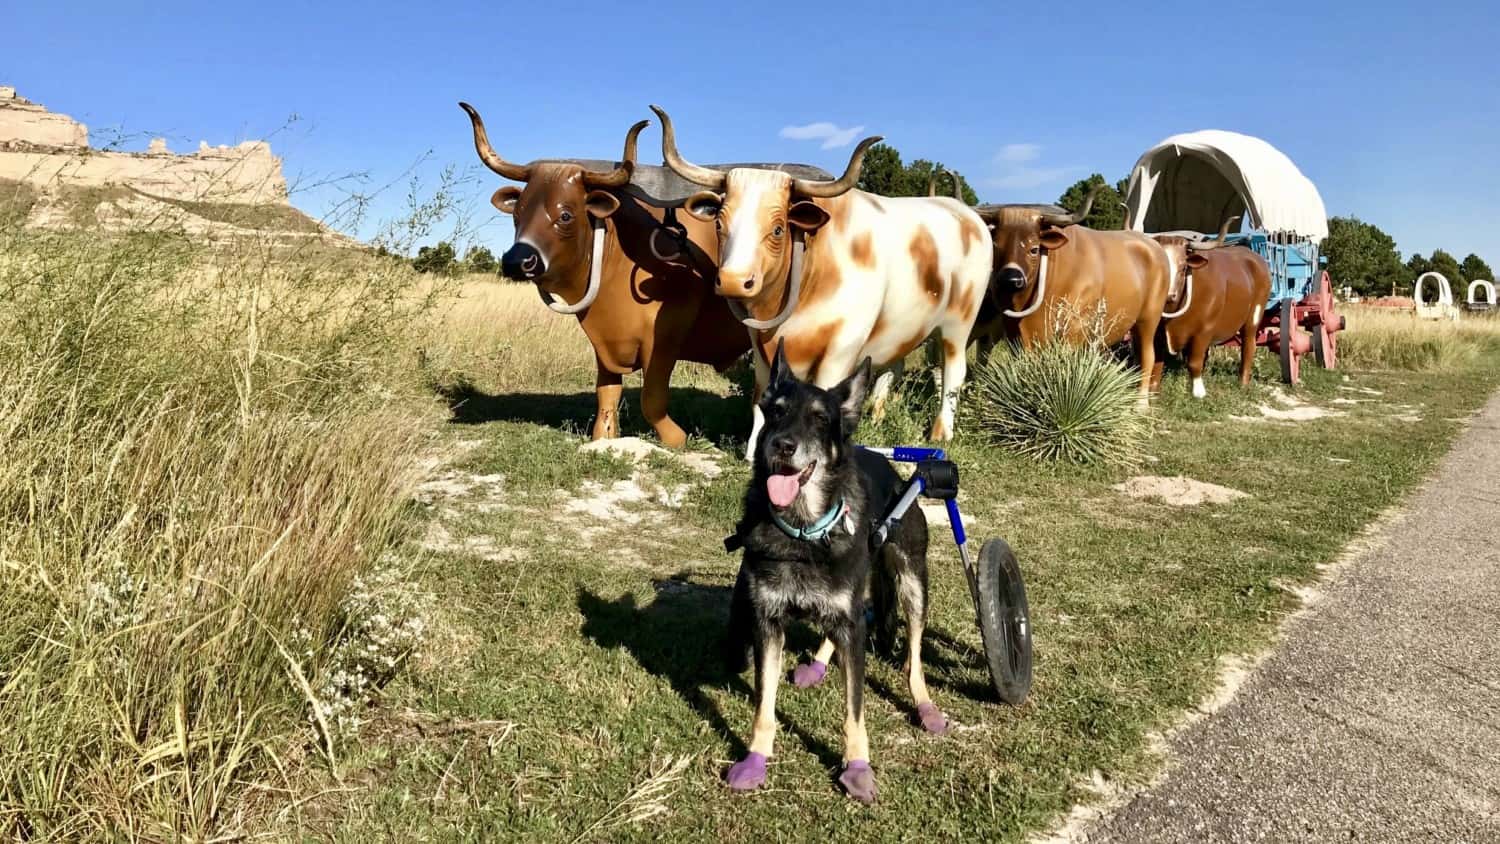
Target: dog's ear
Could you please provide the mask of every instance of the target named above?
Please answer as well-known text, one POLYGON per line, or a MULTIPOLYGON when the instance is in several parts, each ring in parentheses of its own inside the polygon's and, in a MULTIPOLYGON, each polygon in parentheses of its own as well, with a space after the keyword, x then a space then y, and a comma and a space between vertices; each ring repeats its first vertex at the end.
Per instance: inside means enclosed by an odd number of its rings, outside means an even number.
POLYGON ((832 393, 839 403, 841 420, 846 436, 852 436, 858 425, 863 406, 868 390, 872 366, 871 357, 865 357, 857 367, 854 373, 833 388, 832 393))
POLYGON ((792 376, 786 359, 784 338, 778 338, 776 350, 772 361, 768 385, 768 389, 776 386, 792 376))

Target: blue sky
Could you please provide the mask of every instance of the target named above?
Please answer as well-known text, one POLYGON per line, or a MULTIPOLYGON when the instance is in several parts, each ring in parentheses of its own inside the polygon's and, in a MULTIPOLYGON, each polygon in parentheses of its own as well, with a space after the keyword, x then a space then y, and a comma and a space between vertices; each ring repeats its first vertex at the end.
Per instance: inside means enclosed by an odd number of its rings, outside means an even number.
MULTIPOLYGON (((416 162, 429 184, 442 164, 476 165, 459 99, 478 106, 500 151, 509 158, 616 156, 626 128, 656 101, 673 113, 684 155, 696 160, 788 160, 840 169, 855 135, 882 134, 908 158, 927 157, 960 168, 988 201, 1052 201, 1068 183, 1095 170, 1118 179, 1147 147, 1170 134, 1208 127, 1261 135, 1287 153, 1319 187, 1331 214, 1355 214, 1392 232, 1405 256, 1439 247, 1500 263, 1500 31, 1492 5, 1479 3, 1154 4, 1099 3, 799 4, 768 10, 732 3, 347 3, 112 3, 11 3, 6 10, 7 49, 0 57, 0 83, 91 125, 167 135, 176 150, 265 136, 300 118, 271 139, 291 179, 305 184, 354 172, 368 172, 374 185, 398 178, 416 162)), ((294 202, 317 214, 339 195, 332 186, 297 193, 294 202)), ((396 215, 405 188, 399 185, 376 200, 376 215, 396 215)), ((506 245, 511 227, 497 221, 480 235, 494 246, 506 245)), ((642 161, 659 162, 655 127, 643 135, 642 161)), ((471 192, 483 198, 499 183, 488 172, 471 192)))

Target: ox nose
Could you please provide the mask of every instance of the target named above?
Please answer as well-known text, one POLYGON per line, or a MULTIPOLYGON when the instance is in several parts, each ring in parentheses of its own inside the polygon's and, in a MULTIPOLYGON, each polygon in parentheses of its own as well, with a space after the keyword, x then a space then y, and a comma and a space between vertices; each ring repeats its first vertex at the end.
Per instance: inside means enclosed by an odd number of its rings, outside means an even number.
POLYGON ((735 297, 752 295, 757 290, 758 282, 756 278, 721 272, 715 279, 715 287, 723 295, 735 297))
POLYGON ((516 243, 501 256, 501 273, 508 278, 520 280, 532 280, 544 274, 546 267, 545 259, 534 247, 525 243, 516 243))
POLYGON ((1009 286, 1014 290, 1018 291, 1026 287, 1027 281, 1026 274, 1021 268, 1011 265, 1002 268, 998 273, 1000 282, 1005 285, 1009 286))

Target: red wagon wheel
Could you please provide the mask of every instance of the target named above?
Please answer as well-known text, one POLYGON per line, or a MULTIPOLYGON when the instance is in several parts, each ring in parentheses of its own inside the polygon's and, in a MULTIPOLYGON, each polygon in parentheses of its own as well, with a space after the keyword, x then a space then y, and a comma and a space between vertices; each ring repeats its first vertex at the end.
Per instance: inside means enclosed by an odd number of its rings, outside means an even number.
POLYGON ((1278 336, 1275 338, 1281 365, 1281 374, 1283 383, 1294 385, 1300 383, 1300 368, 1295 340, 1297 334, 1296 299, 1289 297, 1281 300, 1279 320, 1278 336))
POLYGON ((1319 323, 1314 329, 1312 338, 1314 353, 1319 364, 1325 369, 1335 369, 1337 362, 1337 332, 1344 328, 1344 318, 1336 313, 1331 281, 1326 271, 1322 275, 1314 298, 1319 316, 1319 323))

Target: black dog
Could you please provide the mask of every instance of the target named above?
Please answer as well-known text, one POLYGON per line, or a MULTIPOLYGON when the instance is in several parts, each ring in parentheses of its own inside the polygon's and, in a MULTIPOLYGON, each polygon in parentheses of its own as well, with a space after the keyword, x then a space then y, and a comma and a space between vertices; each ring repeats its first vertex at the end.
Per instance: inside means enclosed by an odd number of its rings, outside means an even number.
POLYGON ((866 803, 875 800, 876 790, 862 708, 866 637, 865 596, 872 579, 877 624, 892 642, 898 606, 907 624, 909 685, 925 728, 937 734, 946 731, 947 721, 929 699, 919 655, 927 600, 927 524, 919 507, 909 510, 880 549, 870 547, 874 524, 890 511, 904 484, 886 459, 852 444, 870 379, 870 362, 867 358, 851 377, 827 391, 799 380, 789 371, 783 350, 778 346, 768 386, 758 402, 766 420, 754 453, 753 474, 735 539, 746 549, 731 608, 730 641, 742 657, 747 642, 753 647, 757 706, 748 756, 730 768, 726 779, 732 790, 751 790, 763 784, 776 730, 775 699, 781 675, 784 629, 792 617, 804 618, 827 634, 819 666, 835 651, 844 670, 846 701, 844 768, 839 779, 849 795, 866 803))

